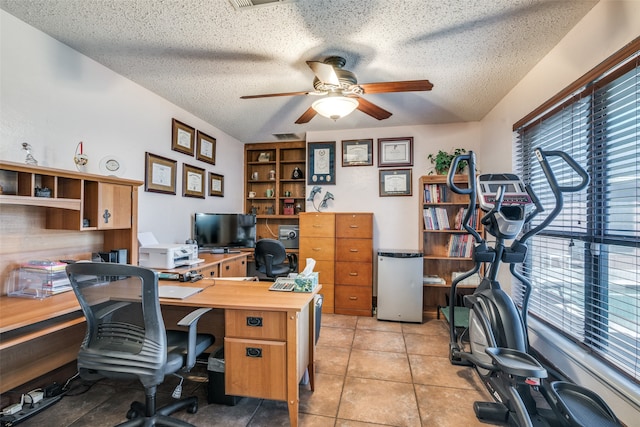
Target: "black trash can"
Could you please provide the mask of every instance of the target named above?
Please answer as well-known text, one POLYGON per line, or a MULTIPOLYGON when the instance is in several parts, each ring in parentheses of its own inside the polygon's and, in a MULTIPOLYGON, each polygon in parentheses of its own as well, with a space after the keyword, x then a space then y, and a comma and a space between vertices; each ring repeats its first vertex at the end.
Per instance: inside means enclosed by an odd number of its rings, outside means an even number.
POLYGON ((224 346, 208 357, 208 388, 207 399, 208 403, 223 404, 229 406, 234 406, 243 398, 239 396, 225 395, 225 373, 224 346))

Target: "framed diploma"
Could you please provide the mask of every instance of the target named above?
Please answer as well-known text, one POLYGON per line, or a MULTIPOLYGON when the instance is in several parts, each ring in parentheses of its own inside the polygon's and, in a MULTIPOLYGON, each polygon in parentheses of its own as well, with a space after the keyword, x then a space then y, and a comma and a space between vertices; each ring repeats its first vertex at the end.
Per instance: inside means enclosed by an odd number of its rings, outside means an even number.
POLYGON ((412 196, 412 169, 389 169, 387 170, 380 170, 379 175, 380 181, 379 194, 381 197, 388 196, 412 196))
POLYGON ((202 132, 197 131, 196 142, 196 159, 215 165, 216 139, 202 132))
POLYGON ((342 140, 342 167, 353 166, 373 166, 373 139, 363 139, 361 140, 342 140))
POLYGON ((177 162, 173 160, 147 152, 145 154, 145 191, 176 195, 176 176, 177 162))
POLYGON ((182 178, 183 192, 183 196, 186 197, 205 198, 205 170, 197 167, 186 164, 183 164, 183 174, 182 178))
POLYGON ((192 156, 194 155, 195 147, 195 129, 173 118, 172 121, 172 150, 177 151, 192 156))
POLYGON ((413 166, 413 137, 404 137, 402 138, 394 138, 378 139, 378 166, 382 167, 413 166))
POLYGON ((224 177, 225 176, 209 172, 209 195, 213 196, 224 197, 224 177))
POLYGON ((336 185, 335 170, 335 142, 315 142, 308 144, 308 167, 307 184, 311 185, 313 184, 336 185))

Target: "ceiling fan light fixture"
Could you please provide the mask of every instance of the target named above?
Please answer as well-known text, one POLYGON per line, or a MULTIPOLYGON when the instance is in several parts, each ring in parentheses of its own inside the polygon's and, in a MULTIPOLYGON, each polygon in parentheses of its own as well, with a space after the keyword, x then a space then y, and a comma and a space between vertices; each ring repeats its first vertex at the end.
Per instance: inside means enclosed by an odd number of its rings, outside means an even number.
POLYGON ((358 107, 359 103, 357 99, 343 96, 338 93, 330 93, 329 95, 313 102, 312 107, 317 113, 325 117, 335 120, 339 119, 348 115, 358 107))

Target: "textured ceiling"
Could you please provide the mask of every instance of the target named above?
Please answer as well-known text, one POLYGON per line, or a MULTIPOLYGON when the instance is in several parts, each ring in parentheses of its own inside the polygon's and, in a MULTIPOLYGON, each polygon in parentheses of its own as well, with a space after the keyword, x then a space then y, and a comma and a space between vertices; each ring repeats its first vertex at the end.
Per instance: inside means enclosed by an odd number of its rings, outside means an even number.
POLYGON ((237 11, 228 0, 0 0, 0 7, 15 16, 197 116, 243 142, 275 141, 274 133, 293 133, 303 139, 307 131, 430 124, 480 120, 598 1, 584 0, 545 1, 541 0, 298 0, 237 11), (379 121, 359 111, 337 121, 318 116, 302 126, 293 122, 318 98, 307 96, 281 97, 241 100, 242 95, 313 90, 313 74, 304 61, 322 59, 335 53, 346 58, 345 69, 355 72, 359 83, 428 79, 434 86, 433 91, 363 95, 366 99, 393 113, 389 119, 379 121))

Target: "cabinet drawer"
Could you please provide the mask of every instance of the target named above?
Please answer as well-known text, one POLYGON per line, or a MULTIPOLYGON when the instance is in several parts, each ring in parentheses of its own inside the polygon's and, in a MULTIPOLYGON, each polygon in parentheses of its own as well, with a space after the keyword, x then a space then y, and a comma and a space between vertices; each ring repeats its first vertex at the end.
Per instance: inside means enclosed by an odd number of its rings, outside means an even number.
POLYGON ((372 291, 371 287, 351 286, 343 286, 335 285, 335 308, 360 309, 370 309, 372 305, 372 291))
POLYGON ((340 238, 336 240, 336 260, 343 261, 350 261, 367 262, 371 263, 373 258, 372 239, 344 239, 340 238))
POLYGON ((333 238, 303 237, 301 233, 300 242, 300 258, 304 260, 308 257, 310 257, 316 260, 334 260, 335 256, 335 244, 333 238))
POLYGON ((226 336, 232 337, 262 339, 281 340, 286 340, 286 313, 282 312, 259 311, 247 310, 233 310, 229 309, 225 311, 225 322, 226 336))
POLYGON ((286 400, 286 343, 282 342, 225 338, 224 343, 225 351, 225 394, 244 396, 274 400, 286 400))
POLYGON ((309 213, 304 213, 299 215, 299 227, 300 237, 335 237, 335 214, 309 213))
POLYGON ((373 218, 372 214, 336 214, 336 237, 341 238, 343 237, 348 238, 372 238, 373 228, 373 218))
POLYGON ((335 279, 335 283, 338 285, 365 285, 371 287, 372 285, 372 264, 363 262, 344 262, 340 261, 336 262, 335 279))

